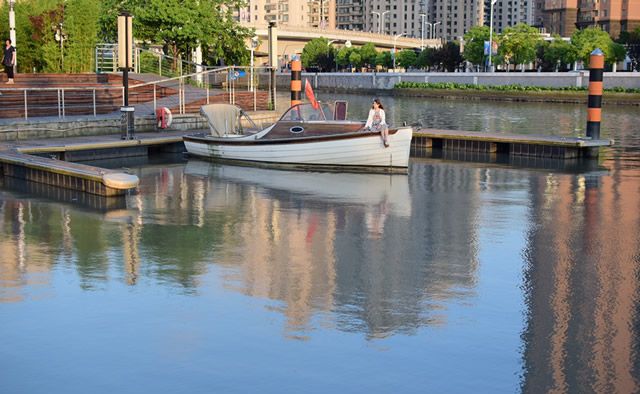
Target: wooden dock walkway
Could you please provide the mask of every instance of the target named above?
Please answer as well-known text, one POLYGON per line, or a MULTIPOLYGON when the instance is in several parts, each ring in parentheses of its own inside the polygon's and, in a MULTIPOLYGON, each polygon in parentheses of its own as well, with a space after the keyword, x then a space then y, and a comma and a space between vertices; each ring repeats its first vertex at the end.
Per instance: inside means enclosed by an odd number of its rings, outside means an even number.
POLYGON ((412 148, 415 153, 425 149, 458 150, 473 152, 501 153, 516 156, 524 156, 559 159, 588 158, 594 158, 598 156, 600 148, 613 145, 613 140, 603 139, 593 140, 589 138, 574 137, 495 133, 421 128, 413 133, 412 148))
POLYGON ((181 151, 183 130, 172 132, 145 133, 132 140, 122 140, 119 135, 96 136, 56 139, 16 141, 3 145, 0 151, 0 175, 54 186, 66 189, 107 197, 123 195, 137 187, 139 180, 136 176, 116 171, 79 163, 75 161, 147 155, 150 148, 160 147, 164 149, 177 145, 176 150, 181 151))

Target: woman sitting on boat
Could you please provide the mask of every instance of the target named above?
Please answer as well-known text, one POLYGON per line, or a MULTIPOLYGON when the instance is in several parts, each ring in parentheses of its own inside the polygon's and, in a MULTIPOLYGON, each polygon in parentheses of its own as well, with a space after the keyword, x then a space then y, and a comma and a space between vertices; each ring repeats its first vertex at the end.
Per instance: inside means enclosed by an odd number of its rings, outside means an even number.
POLYGON ((379 99, 375 98, 373 102, 372 107, 369 113, 367 121, 365 125, 365 130, 371 130, 376 132, 380 132, 385 147, 389 147, 388 138, 388 128, 386 122, 384 109, 379 99))

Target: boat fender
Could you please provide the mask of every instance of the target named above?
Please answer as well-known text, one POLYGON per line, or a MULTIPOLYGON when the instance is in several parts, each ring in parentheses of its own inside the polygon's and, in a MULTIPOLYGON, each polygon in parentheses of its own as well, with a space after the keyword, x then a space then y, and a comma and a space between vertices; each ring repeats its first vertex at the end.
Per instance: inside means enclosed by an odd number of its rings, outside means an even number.
POLYGON ((171 126, 172 120, 172 114, 168 107, 161 107, 156 110, 157 127, 163 129, 165 129, 171 126))

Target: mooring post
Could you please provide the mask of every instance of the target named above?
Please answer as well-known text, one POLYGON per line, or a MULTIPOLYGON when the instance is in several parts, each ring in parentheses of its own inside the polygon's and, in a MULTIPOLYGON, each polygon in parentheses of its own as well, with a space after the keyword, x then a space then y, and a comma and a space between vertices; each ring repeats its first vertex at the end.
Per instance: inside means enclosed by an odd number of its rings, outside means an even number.
POLYGON ((302 69, 301 60, 295 57, 291 62, 291 106, 302 103, 301 98, 301 92, 302 88, 301 75, 302 69))
POLYGON ((603 78, 605 58, 603 52, 597 47, 590 55, 590 71, 589 76, 587 125, 586 136, 595 139, 600 139, 600 132, 601 112, 603 88, 603 78))

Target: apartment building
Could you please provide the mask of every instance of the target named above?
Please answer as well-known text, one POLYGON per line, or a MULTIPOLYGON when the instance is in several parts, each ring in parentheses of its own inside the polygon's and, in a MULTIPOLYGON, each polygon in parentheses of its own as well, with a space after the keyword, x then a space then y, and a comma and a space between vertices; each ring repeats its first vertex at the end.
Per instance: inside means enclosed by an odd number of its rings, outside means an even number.
POLYGON ((399 0, 395 1, 383 0, 363 0, 363 8, 364 30, 372 32, 393 35, 403 34, 408 37, 421 37, 421 25, 423 19, 428 23, 427 7, 427 0, 399 0), (425 14, 426 18, 422 18, 420 14, 425 14))
POLYGON ((546 0, 544 4, 543 21, 543 26, 548 33, 558 34, 564 37, 570 37, 576 29, 576 23, 578 20, 578 4, 579 0, 546 0))
POLYGON ((365 0, 336 0, 336 27, 339 29, 361 31, 365 31, 364 12, 364 4, 365 0))
POLYGON ((248 0, 248 7, 238 10, 238 18, 241 23, 264 24, 271 22, 275 22, 279 25, 288 26, 321 28, 336 28, 336 0, 248 0))
POLYGON ((578 0, 577 20, 576 25, 580 28, 591 26, 599 26, 613 37, 618 37, 622 31, 631 31, 640 26, 640 0, 578 0))
POLYGON ((565 36, 570 36, 577 28, 581 29, 592 26, 599 26, 616 39, 622 31, 631 31, 640 26, 640 0, 546 0, 543 13, 544 27, 549 33, 555 33, 565 36))
MULTIPOLYGON (((493 23, 494 31, 500 33, 506 28, 521 23, 525 23, 529 25, 536 25, 536 15, 540 15, 541 12, 536 13, 535 8, 536 0, 497 0, 493 7, 493 23)), ((484 25, 490 26, 490 14, 491 0, 484 0, 484 25)))

